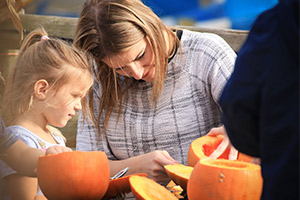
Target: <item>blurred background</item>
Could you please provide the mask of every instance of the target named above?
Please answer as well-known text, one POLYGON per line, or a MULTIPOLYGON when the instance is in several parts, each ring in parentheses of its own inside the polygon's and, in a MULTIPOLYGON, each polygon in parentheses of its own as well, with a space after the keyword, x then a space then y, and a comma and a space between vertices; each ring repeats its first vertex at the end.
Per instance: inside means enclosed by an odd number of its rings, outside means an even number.
MULTIPOLYGON (((227 28, 243 30, 249 30, 254 20, 261 12, 274 6, 279 0, 141 0, 147 5, 163 20, 166 25, 182 25, 200 27, 227 28)), ((78 17, 81 7, 85 0, 33 0, 29 5, 25 7, 25 13, 28 14, 53 15, 57 16, 78 17)))

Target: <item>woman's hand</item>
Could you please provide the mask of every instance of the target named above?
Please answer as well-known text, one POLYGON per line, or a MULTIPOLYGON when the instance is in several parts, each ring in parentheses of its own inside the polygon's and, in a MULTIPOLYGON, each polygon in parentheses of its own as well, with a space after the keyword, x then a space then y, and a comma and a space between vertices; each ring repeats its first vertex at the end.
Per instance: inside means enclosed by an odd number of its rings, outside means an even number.
POLYGON ((71 152, 72 150, 71 148, 57 145, 53 146, 52 146, 48 148, 47 149, 45 153, 45 155, 56 154, 58 154, 64 152, 71 152))
POLYGON ((219 157, 228 147, 230 148, 229 159, 230 160, 236 160, 238 155, 238 151, 232 146, 228 137, 225 129, 224 126, 222 126, 220 127, 211 129, 209 133, 207 135, 215 136, 218 135, 223 135, 224 137, 223 141, 220 144, 217 148, 209 157, 215 159, 219 157))
POLYGON ((136 163, 135 165, 140 169, 137 169, 139 172, 146 173, 148 178, 150 178, 156 181, 157 182, 162 182, 170 180, 170 179, 165 171, 164 166, 170 164, 178 164, 178 162, 171 157, 167 151, 164 151, 159 150, 151 152, 150 152, 146 154, 135 157, 134 159, 136 163))

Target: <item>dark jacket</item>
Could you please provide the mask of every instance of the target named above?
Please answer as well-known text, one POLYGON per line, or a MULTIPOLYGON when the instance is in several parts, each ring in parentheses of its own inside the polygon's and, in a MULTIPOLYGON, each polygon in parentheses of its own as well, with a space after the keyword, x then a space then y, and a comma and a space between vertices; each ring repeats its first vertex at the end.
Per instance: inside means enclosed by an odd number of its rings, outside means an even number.
POLYGON ((281 1, 273 8, 263 13, 258 17, 249 33, 247 40, 238 53, 234 71, 225 87, 219 102, 223 111, 223 122, 232 143, 239 151, 257 157, 261 157, 262 174, 264 181, 262 199, 275 200, 292 199, 299 200, 299 36, 299 0, 287 0, 281 1))

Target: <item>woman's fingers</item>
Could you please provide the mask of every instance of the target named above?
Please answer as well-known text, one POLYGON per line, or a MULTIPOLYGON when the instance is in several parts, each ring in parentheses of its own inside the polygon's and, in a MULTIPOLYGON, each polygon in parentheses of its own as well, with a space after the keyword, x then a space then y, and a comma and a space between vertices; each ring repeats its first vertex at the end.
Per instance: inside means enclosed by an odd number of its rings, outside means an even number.
POLYGON ((163 156, 163 159, 162 159, 160 164, 163 166, 165 165, 172 164, 176 164, 179 162, 177 161, 170 156, 168 152, 164 150, 165 151, 161 151, 161 155, 163 156))

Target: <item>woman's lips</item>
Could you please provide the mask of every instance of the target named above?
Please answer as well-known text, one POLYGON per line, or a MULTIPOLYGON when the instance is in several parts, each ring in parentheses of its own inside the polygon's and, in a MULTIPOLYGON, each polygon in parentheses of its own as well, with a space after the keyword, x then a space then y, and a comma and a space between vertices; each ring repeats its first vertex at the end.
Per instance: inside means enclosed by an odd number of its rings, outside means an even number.
POLYGON ((147 77, 149 75, 150 71, 150 70, 145 74, 144 75, 142 78, 143 79, 147 77))

